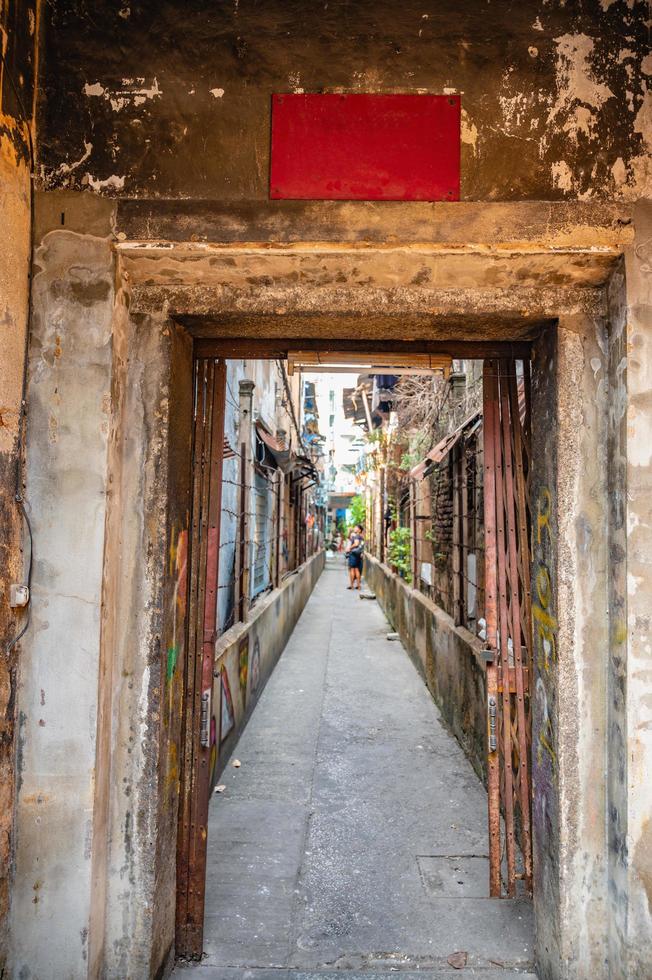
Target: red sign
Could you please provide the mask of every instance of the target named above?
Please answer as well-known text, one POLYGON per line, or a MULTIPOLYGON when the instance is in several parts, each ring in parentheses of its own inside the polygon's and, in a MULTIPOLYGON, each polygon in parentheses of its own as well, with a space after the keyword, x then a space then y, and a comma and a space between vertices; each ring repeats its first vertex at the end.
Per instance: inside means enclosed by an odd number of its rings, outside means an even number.
POLYGON ((275 94, 272 98, 272 117, 270 195, 273 199, 409 200, 460 200, 460 99, 459 95, 275 94))

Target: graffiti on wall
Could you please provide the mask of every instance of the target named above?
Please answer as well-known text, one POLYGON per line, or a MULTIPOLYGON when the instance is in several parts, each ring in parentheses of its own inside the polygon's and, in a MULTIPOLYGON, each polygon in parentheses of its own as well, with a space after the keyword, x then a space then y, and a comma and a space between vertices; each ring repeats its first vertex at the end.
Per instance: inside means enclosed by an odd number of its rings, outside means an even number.
POLYGON ((249 638, 247 634, 240 642, 238 649, 239 684, 242 702, 243 710, 246 708, 249 662, 249 638))
POLYGON ((554 745, 553 717, 549 705, 547 685, 543 680, 557 663, 557 643, 558 623, 554 613, 554 600, 550 567, 550 558, 554 542, 551 522, 553 509, 552 495, 547 487, 543 487, 538 496, 536 506, 536 545, 535 549, 536 567, 532 606, 535 652, 539 674, 536 686, 536 699, 539 715, 537 756, 540 763, 544 753, 549 757, 552 777, 557 778, 557 760, 554 745))
POLYGON ((225 653, 220 656, 215 667, 212 703, 213 709, 210 727, 209 783, 212 792, 215 786, 223 744, 228 737, 244 719, 247 704, 257 695, 260 686, 261 666, 260 644, 257 638, 250 651, 250 635, 248 634, 232 645, 225 653))
POLYGON ((174 676, 179 658, 179 650, 183 637, 185 622, 187 582, 188 531, 184 529, 177 533, 174 527, 170 539, 168 575, 174 582, 172 605, 172 621, 171 638, 167 648, 166 679, 168 685, 174 676))
POLYGON ((183 647, 185 640, 187 586, 188 533, 186 528, 180 529, 175 524, 171 529, 167 561, 168 599, 166 623, 167 627, 164 658, 162 669, 165 679, 166 696, 163 703, 163 723, 169 733, 166 763, 165 782, 168 793, 173 795, 177 789, 180 776, 177 745, 174 734, 171 729, 174 719, 180 719, 183 694, 183 681, 177 668, 183 656, 183 647))
POLYGON ((209 760, 209 786, 212 791, 214 785, 217 766, 218 753, 217 744, 217 724, 215 714, 212 714, 210 724, 210 738, 209 745, 210 749, 209 760))
POLYGON ((221 665, 220 672, 220 744, 223 742, 235 726, 235 715, 228 674, 225 663, 221 665))
POLYGON ((554 501, 549 488, 542 487, 536 500, 533 532, 534 544, 534 570, 532 594, 532 606, 534 657, 536 668, 536 681, 534 689, 534 731, 536 739, 533 763, 533 782, 534 786, 533 817, 535 828, 535 846, 539 867, 547 866, 544 855, 554 844, 558 827, 557 802, 558 762, 556 751, 556 697, 558 646, 558 623, 555 611, 554 569, 553 563, 555 543, 554 520, 554 501))
POLYGON ((260 643, 258 638, 256 638, 250 664, 250 671, 251 675, 250 680, 250 687, 251 695, 255 696, 258 691, 260 680, 260 643))

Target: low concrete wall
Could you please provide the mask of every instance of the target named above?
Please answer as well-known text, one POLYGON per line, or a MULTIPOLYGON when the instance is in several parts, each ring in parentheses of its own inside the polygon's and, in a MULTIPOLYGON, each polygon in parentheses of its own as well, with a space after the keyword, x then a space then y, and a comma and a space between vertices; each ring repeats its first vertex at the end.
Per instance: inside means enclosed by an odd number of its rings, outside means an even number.
POLYGON ((372 556, 364 555, 364 575, 393 628, 400 634, 401 640, 424 679, 444 718, 461 745, 477 773, 486 781, 486 671, 480 641, 464 628, 455 626, 450 616, 372 556))
POLYGON ((289 638, 324 567, 325 555, 323 551, 311 558, 284 580, 281 586, 258 600, 251 611, 248 622, 236 624, 218 639, 215 649, 211 729, 211 791, 214 786, 289 638))

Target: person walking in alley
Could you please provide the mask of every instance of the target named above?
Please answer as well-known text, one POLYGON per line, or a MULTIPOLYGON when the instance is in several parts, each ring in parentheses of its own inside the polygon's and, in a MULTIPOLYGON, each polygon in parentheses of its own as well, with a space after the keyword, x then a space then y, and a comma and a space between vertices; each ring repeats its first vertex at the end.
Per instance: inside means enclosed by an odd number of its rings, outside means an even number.
POLYGON ((361 577, 363 562, 364 539, 362 526, 358 524, 354 526, 349 538, 346 551, 350 582, 347 588, 360 590, 361 586, 361 577))

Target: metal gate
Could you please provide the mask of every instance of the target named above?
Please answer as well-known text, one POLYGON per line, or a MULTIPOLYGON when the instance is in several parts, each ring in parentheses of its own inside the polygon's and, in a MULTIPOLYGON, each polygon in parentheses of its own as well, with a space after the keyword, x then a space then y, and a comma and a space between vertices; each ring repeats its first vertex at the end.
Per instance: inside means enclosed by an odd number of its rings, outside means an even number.
POLYGON ((515 897, 517 880, 522 880, 528 893, 532 887, 531 802, 531 719, 532 637, 530 576, 530 516, 528 506, 528 477, 530 470, 530 385, 529 362, 506 359, 485 360, 483 382, 484 448, 485 608, 488 653, 487 684, 488 791, 490 890, 491 897, 515 897))
POLYGON ((192 501, 189 567, 187 659, 185 667, 182 732, 182 759, 177 854, 176 955, 197 959, 202 955, 209 797, 211 700, 212 694, 214 646, 216 631, 222 479, 226 366, 223 359, 201 358, 194 362, 194 416, 192 458, 192 501))

